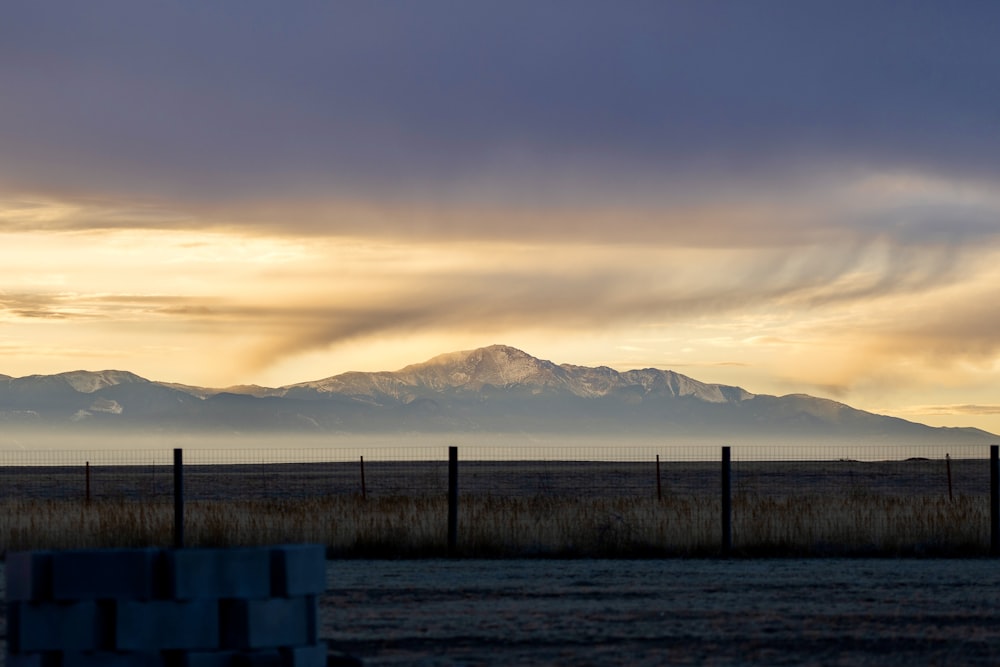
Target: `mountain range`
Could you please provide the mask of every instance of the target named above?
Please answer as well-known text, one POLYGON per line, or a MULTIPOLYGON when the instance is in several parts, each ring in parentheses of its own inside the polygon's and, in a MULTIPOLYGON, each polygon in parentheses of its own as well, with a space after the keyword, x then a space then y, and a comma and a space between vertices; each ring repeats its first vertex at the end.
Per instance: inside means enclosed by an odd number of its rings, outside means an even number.
POLYGON ((859 410, 835 401, 798 394, 778 396, 751 393, 739 387, 705 383, 669 370, 647 369, 620 372, 607 367, 585 367, 542 360, 509 346, 497 345, 474 350, 450 353, 392 372, 350 372, 318 380, 273 388, 250 385, 216 389, 152 381, 126 371, 78 371, 16 378, 0 374, 0 425, 20 429, 61 427, 76 432, 107 430, 167 432, 358 434, 375 433, 479 433, 600 434, 665 438, 717 438, 729 441, 816 441, 974 444, 996 442, 999 436, 974 428, 939 428, 859 410))

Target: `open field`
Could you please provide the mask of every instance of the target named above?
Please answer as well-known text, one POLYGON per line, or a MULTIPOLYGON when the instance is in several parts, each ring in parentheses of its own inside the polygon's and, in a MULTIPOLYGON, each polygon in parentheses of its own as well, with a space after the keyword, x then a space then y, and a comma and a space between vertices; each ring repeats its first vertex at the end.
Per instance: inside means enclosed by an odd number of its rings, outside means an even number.
MULTIPOLYGON (((662 462, 657 476, 656 462, 468 461, 459 466, 458 555, 482 557, 710 555, 721 550, 720 464, 709 462, 662 462)), ((989 551, 989 461, 974 459, 946 461, 920 458, 900 461, 736 461, 732 467, 732 536, 736 554, 934 554, 979 555, 989 551)), ((189 465, 184 470, 187 545, 232 545, 306 541, 326 544, 332 555, 405 557, 447 554, 447 465, 446 461, 365 462, 359 462, 189 465)), ((0 551, 45 548, 169 545, 173 542, 173 477, 167 465, 0 466, 0 551)))
MULTIPOLYGON (((185 496, 191 500, 293 499, 365 494, 370 497, 443 496, 447 492, 448 466, 446 457, 439 460, 394 461, 374 460, 342 462, 184 464, 185 496)), ((661 461, 658 471, 653 455, 644 460, 600 461, 459 461, 459 487, 463 496, 533 497, 540 496, 599 497, 657 497, 658 487, 662 496, 719 496, 720 470, 718 461, 661 461)), ((948 464, 942 459, 917 458, 902 460, 856 461, 732 461, 733 492, 766 496, 870 494, 875 495, 948 495, 948 464)), ((86 498, 88 474, 91 498, 118 500, 169 500, 173 493, 172 466, 163 462, 145 464, 85 464, 83 457, 75 466, 56 463, 44 465, 0 465, 0 499, 81 500, 86 498)), ((988 459, 956 459, 949 461, 954 495, 989 495, 988 459)))
MULTIPOLYGON (((585 556, 600 557, 716 555, 720 550, 720 501, 706 496, 693 497, 572 499, 563 497, 509 498, 469 497, 459 502, 458 555, 481 557, 554 556, 585 556)), ((812 495, 780 498, 737 495, 733 504, 733 536, 735 553, 763 555, 906 554, 983 555, 989 551, 988 503, 986 498, 959 497, 952 501, 942 497, 854 495, 834 497, 812 495)), ((193 501, 185 509, 187 546, 221 546, 305 542, 326 544, 331 555, 355 557, 409 557, 447 554, 447 504, 444 498, 416 497, 359 498, 351 495, 303 500, 193 501)), ((0 550, 129 546, 171 546, 173 538, 172 505, 164 502, 106 501, 0 501, 0 550)))
POLYGON ((986 559, 784 559, 750 560, 690 559, 605 561, 569 560, 330 561, 328 593, 321 602, 321 634, 364 661, 365 667, 489 665, 784 665, 877 666, 956 665, 991 667, 1000 663, 1000 604, 996 595, 1000 574, 995 561, 986 559))
MULTIPOLYGON (((697 559, 595 560, 591 559, 445 560, 330 560, 327 567, 327 590, 320 600, 320 636, 370 667, 501 665, 758 665, 772 667, 783 665, 877 666, 952 665, 991 667, 1000 663, 1000 607, 996 592, 1000 584, 1000 570, 993 559, 786 559, 697 559)), ((0 605, 0 635, 4 628, 4 610, 0 605)))

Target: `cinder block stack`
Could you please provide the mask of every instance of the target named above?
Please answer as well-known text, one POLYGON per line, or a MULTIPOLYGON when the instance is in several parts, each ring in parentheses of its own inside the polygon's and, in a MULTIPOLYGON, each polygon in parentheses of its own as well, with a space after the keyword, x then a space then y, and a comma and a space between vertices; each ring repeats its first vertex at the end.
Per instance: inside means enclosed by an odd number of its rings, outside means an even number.
POLYGON ((325 563, 322 545, 291 545, 261 548, 163 550, 159 549, 93 550, 9 553, 6 562, 8 618, 7 667, 219 667, 240 666, 321 667, 326 665, 327 646, 318 639, 318 597, 325 589, 325 563))

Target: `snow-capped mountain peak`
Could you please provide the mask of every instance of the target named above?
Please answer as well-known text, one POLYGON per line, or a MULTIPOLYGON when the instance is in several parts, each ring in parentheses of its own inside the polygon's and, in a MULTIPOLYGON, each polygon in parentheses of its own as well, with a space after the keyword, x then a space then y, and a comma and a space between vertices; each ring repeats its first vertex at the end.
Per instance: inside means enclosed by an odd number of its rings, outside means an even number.
POLYGON ((105 388, 122 384, 147 383, 146 379, 127 371, 108 370, 94 372, 90 371, 73 371, 59 374, 55 377, 63 378, 75 391, 82 393, 93 393, 105 388))
POLYGON ((550 361, 536 358, 519 349, 502 344, 487 347, 443 354, 421 363, 410 365, 393 372, 363 373, 354 372, 283 388, 286 393, 294 389, 307 389, 322 393, 344 393, 355 396, 389 396, 401 400, 409 400, 416 392, 424 390, 437 391, 477 392, 488 386, 499 388, 521 387, 536 390, 555 390, 586 398, 602 397, 614 392, 628 389, 679 397, 688 396, 712 403, 738 402, 754 396, 740 388, 703 383, 672 371, 649 369, 620 372, 605 366, 593 368, 568 364, 558 365, 550 361))
POLYGON ((375 432, 607 434, 615 438, 652 436, 658 439, 714 438, 721 441, 758 440, 872 439, 905 442, 995 442, 995 435, 974 429, 940 429, 857 410, 841 403, 800 395, 782 397, 752 394, 738 387, 705 383, 669 370, 650 368, 622 371, 605 366, 592 367, 552 363, 503 344, 441 355, 396 371, 346 373, 320 380, 281 387, 233 387, 225 391, 148 381, 127 371, 84 371, 6 379, 0 383, 0 422, 21 428, 69 425, 74 434, 80 429, 122 428, 164 431, 198 429, 233 431, 370 433, 375 432))

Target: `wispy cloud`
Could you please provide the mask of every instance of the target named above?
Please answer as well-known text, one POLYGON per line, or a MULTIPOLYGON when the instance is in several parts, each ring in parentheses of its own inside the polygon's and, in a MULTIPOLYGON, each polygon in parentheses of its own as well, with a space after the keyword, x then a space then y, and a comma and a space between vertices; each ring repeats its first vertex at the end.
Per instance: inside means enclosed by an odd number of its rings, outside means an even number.
MULTIPOLYGON (((313 241, 306 255, 278 239, 273 249, 262 239, 248 241, 254 250, 241 253, 239 237, 210 236, 175 243, 172 252, 152 236, 156 249, 144 249, 146 280, 132 274, 120 291, 92 289, 94 281, 107 288, 107 276, 90 276, 91 262, 61 265, 67 281, 86 287, 77 292, 39 289, 0 295, 0 305, 9 317, 87 318, 114 321, 184 322, 240 332, 241 337, 260 338, 255 364, 265 365, 281 358, 363 337, 399 336, 411 332, 444 331, 591 330, 629 325, 683 323, 695 318, 746 318, 767 311, 826 321, 824 313, 867 307, 895 313, 914 294, 924 298, 952 286, 959 291, 979 274, 970 269, 982 261, 972 248, 913 247, 900 252, 879 241, 870 244, 762 251, 629 246, 480 244, 404 244, 383 242, 368 248, 361 242, 313 241), (167 289, 187 286, 187 291, 170 294, 167 289)), ((988 344, 993 323, 978 315, 977 300, 968 301, 951 295, 940 311, 907 310, 905 324, 864 311, 860 319, 822 326, 850 341, 886 339, 885 355, 915 352, 922 339, 939 341, 919 353, 975 340, 976 332, 988 344)), ((789 344, 788 331, 749 332, 755 346, 789 344)), ((50 236, 50 251, 70 258, 75 237, 65 237, 62 251, 50 236)), ((122 244, 113 233, 92 252, 109 253, 122 244)), ((120 259, 134 272, 131 254, 120 259)))
POLYGON ((953 415, 1000 415, 1000 405, 977 405, 966 404, 962 405, 946 405, 920 406, 912 409, 920 414, 953 415))

